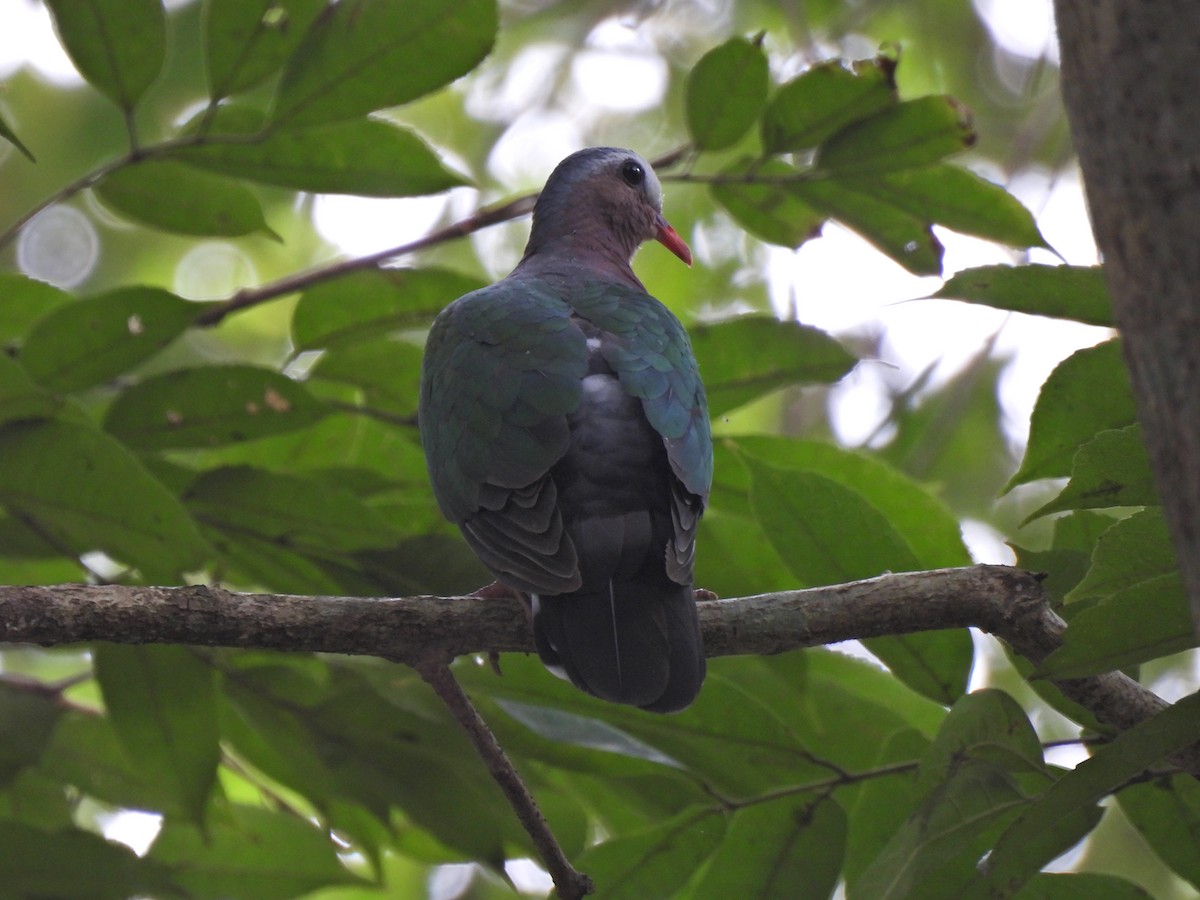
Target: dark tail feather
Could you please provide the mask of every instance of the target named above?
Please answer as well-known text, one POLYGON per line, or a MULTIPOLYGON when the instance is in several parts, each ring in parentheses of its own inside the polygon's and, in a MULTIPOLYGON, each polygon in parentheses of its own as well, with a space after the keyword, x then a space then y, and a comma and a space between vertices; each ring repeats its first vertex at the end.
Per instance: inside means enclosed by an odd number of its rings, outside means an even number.
POLYGON ((636 582, 613 581, 611 595, 608 590, 538 597, 535 604, 534 633, 539 654, 547 667, 560 668, 577 687, 600 698, 658 712, 671 712, 683 709, 696 698, 705 675, 706 665, 692 588, 676 584, 647 586, 636 582))

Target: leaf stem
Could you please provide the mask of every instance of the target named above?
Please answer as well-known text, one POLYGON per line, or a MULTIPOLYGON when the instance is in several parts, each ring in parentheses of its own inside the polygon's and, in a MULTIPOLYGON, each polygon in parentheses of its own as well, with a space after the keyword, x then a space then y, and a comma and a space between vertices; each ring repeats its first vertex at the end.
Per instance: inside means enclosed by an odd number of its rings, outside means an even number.
POLYGON ((719 809, 715 806, 712 811, 734 811, 784 798, 810 793, 818 793, 827 794, 838 788, 863 782, 868 780, 908 773, 916 770, 920 764, 920 760, 907 760, 857 772, 843 771, 838 774, 804 784, 790 785, 747 798, 737 799, 728 798, 712 790, 707 791, 719 802, 719 809))

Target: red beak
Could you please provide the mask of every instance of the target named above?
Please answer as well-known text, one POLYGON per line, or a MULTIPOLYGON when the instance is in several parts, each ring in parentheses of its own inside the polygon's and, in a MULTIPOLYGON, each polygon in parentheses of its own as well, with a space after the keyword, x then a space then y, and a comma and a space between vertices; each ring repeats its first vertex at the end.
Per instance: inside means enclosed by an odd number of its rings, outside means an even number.
POLYGON ((657 221, 655 238, 688 266, 692 266, 692 255, 688 246, 669 223, 660 214, 657 221))

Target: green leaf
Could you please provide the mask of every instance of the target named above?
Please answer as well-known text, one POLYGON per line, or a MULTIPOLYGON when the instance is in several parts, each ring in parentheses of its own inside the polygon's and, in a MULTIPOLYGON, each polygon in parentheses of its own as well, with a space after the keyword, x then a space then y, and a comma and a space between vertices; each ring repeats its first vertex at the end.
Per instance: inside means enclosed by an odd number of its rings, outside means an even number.
POLYGON ((58 306, 74 301, 75 297, 68 292, 41 281, 13 273, 0 272, 0 342, 11 342, 23 337, 30 325, 58 306))
POLYGON ((1090 873, 1038 873, 1014 896, 1016 900, 1152 900, 1152 896, 1139 886, 1115 876, 1090 873))
POLYGON ((1125 787, 1117 795, 1123 812, 1157 855, 1181 877, 1200 890, 1200 856, 1195 852, 1200 843, 1200 785, 1191 775, 1160 776, 1157 780, 1125 787))
POLYGON ((337 579, 323 571, 318 561, 306 557, 300 552, 253 534, 238 534, 217 524, 202 526, 202 532, 216 551, 220 566, 228 572, 227 579, 235 583, 256 589, 295 594, 317 594, 333 596, 348 593, 337 579))
POLYGON ((188 649, 180 646, 99 644, 94 651, 96 675, 113 728, 128 759, 153 782, 165 785, 194 824, 203 824, 206 803, 213 787, 220 758, 213 669, 188 649))
MULTIPOLYGON (((538 661, 517 654, 503 657, 504 679, 497 679, 484 668, 463 667, 456 672, 469 691, 562 709, 609 723, 674 761, 726 796, 747 797, 772 791, 780 785, 825 781, 832 763, 854 771, 874 765, 878 748, 894 731, 910 727, 932 735, 945 713, 941 706, 914 693, 877 665, 834 652, 812 650, 775 656, 713 659, 701 697, 685 712, 669 718, 647 716, 636 710, 589 698, 547 673, 538 661), (730 765, 730 759, 745 760, 746 764, 730 765)), ((692 789, 680 802, 705 802, 710 799, 692 789)), ((659 765, 665 777, 675 770, 659 765)))
MULTIPOLYGON (((809 711, 795 709, 796 680, 788 681, 759 660, 738 660, 746 664, 711 666, 701 698, 679 717, 666 718, 642 716, 635 710, 581 696, 579 691, 549 675, 540 662, 513 655, 503 659, 504 681, 468 669, 458 674, 467 684, 498 698, 507 698, 531 705, 558 708, 608 723, 688 771, 701 775, 705 782, 735 797, 768 790, 780 777, 800 781, 819 778, 829 772, 817 765, 803 744, 813 728, 809 711), (729 759, 753 758, 754 766, 729 766, 729 759), (743 682, 755 680, 763 688, 756 697, 743 682), (729 678, 729 672, 751 672, 751 678, 729 678), (782 696, 784 710, 773 706, 774 698, 782 696)), ((675 769, 656 764, 669 776, 675 769)), ((791 670, 804 664, 789 660, 791 670)))
POLYGON ((32 521, 75 553, 101 549, 119 560, 141 568, 149 580, 169 578, 201 567, 209 552, 194 523, 174 496, 155 480, 121 444, 93 428, 75 422, 51 421, 12 424, 0 430, 0 500, 14 516, 32 521))
POLYGON ((1058 496, 1028 516, 1023 524, 1050 513, 1076 509, 1155 505, 1160 502, 1143 441, 1140 425, 1131 425, 1124 428, 1102 431, 1078 449, 1073 460, 1070 481, 1058 496))
MULTIPOLYGON (((866 768, 878 761, 878 748, 897 731, 908 727, 932 738, 947 717, 943 704, 916 694, 872 662, 857 659, 838 651, 811 648, 803 652, 806 662, 802 684, 806 691, 821 692, 822 700, 814 703, 811 697, 798 697, 798 702, 812 711, 816 729, 809 739, 815 747, 838 731, 838 753, 852 768, 866 768), (865 721, 839 723, 847 709, 857 709, 865 721)), ((749 690, 753 690, 753 682, 748 677, 741 682, 749 690)), ((793 678, 787 682, 793 691, 798 681, 793 678)), ((781 678, 791 674, 784 668, 781 678)), ((778 662, 771 669, 783 668, 778 662)))
POLYGON ((1136 411, 1127 373, 1121 355, 1120 343, 1115 339, 1074 353, 1054 370, 1043 385, 1031 417, 1030 435, 1024 458, 1018 471, 1012 476, 1005 490, 1037 479, 1069 475, 1077 450, 1102 431, 1122 428, 1136 423, 1136 411))
POLYGON ((396 513, 407 517, 400 521, 395 514, 388 518, 398 527, 419 535, 398 542, 392 546, 381 550, 360 551, 354 554, 355 563, 370 579, 373 586, 369 593, 391 596, 410 596, 416 594, 433 594, 443 596, 463 595, 489 582, 492 577, 460 538, 441 534, 420 533, 423 523, 415 522, 410 510, 403 507, 396 513))
POLYGON ((8 516, 0 517, 0 555, 15 559, 38 559, 51 560, 59 556, 58 550, 43 537, 19 520, 8 516))
POLYGON ((150 377, 122 392, 108 410, 103 427, 119 439, 140 450, 218 446, 301 429, 322 418, 326 409, 299 383, 275 371, 244 365, 228 365, 178 370, 150 377))
POLYGON ((963 270, 952 276, 932 297, 967 301, 1005 310, 1070 319, 1088 324, 1109 327, 1114 326, 1111 302, 1101 267, 1027 264, 1018 266, 992 265, 963 270))
POLYGON ((1054 682, 1033 679, 1034 664, 1006 646, 1005 653, 1008 660, 1020 676, 1025 679, 1043 701, 1067 718, 1076 723, 1085 731, 1106 737, 1118 731, 1113 727, 1100 722, 1090 710, 1065 695, 1054 682))
POLYGON ((427 830, 447 847, 499 866, 503 862, 505 845, 533 849, 500 792, 457 725, 442 712, 424 709, 428 695, 418 681, 416 698, 407 690, 396 702, 382 697, 358 674, 345 668, 333 669, 331 684, 316 692, 308 680, 297 686, 295 676, 276 667, 262 667, 231 677, 227 672, 225 685, 230 704, 222 716, 222 732, 242 756, 267 775, 321 804, 337 799, 360 803, 382 822, 388 822, 391 806, 399 807, 412 823, 427 830))
POLYGON ((644 900, 649 897, 672 896, 683 887, 708 858, 722 846, 728 819, 702 810, 688 809, 668 820, 637 833, 620 836, 588 849, 576 862, 579 869, 588 873, 611 900, 644 900))
POLYGON ((762 49, 761 36, 754 41, 737 36, 707 52, 695 65, 688 77, 684 105, 685 117, 692 141, 698 151, 711 151, 725 149, 733 145, 747 133, 758 118, 766 100, 768 85, 768 64, 766 55, 762 49))
POLYGON ((399 490, 375 504, 381 508, 387 506, 394 510, 393 520, 409 522, 411 533, 434 533, 459 537, 445 521, 432 501, 424 455, 413 428, 402 428, 367 417, 355 411, 342 409, 332 411, 318 422, 301 429, 278 435, 269 440, 227 447, 213 454, 213 464, 233 464, 246 463, 278 471, 306 471, 327 469, 331 466, 352 465, 380 475, 399 486, 416 490, 399 490))
POLYGON ((20 773, 6 789, 0 791, 0 821, 10 821, 46 831, 66 830, 74 827, 75 799, 64 787, 63 783, 46 774, 43 765, 36 768, 29 768, 20 773))
POLYGON ((926 167, 887 173, 877 177, 840 179, 850 188, 876 197, 891 206, 927 221, 966 234, 1019 248, 1047 246, 1030 211, 1003 188, 957 165, 939 164, 926 167))
POLYGON ((0 785, 9 785, 22 769, 39 761, 52 735, 64 708, 50 691, 23 690, 12 684, 0 683, 0 785))
POLYGON ((1173 572, 1154 578, 1148 578, 1103 598, 1099 603, 1081 611, 1073 617, 1065 634, 1063 646, 1051 653, 1035 670, 1034 677, 1075 678, 1125 667, 1197 646, 1197 639, 1186 596, 1179 573, 1173 572))
POLYGON ((853 62, 849 68, 841 60, 818 64, 781 87, 768 103, 762 119, 762 139, 764 151, 769 154, 792 152, 816 146, 854 122, 872 117, 897 104, 891 72, 893 64, 882 59, 853 62))
POLYGON ((179 884, 198 900, 236 897, 251 900, 286 900, 328 886, 361 883, 338 860, 335 842, 324 829, 291 812, 231 804, 220 817, 214 816, 204 831, 188 825, 167 821, 150 851, 149 859, 172 869, 179 884))
POLYGON ((1114 525, 1114 518, 1110 515, 1086 511, 1075 511, 1052 521, 1053 539, 1049 550, 1033 551, 1010 542, 1011 546, 1017 554, 1019 565, 1029 570, 1047 573, 1043 584, 1049 595, 1057 601, 1062 601, 1084 578, 1091 566, 1096 542, 1114 525))
MULTIPOLYGON (((1041 787, 1051 779, 1044 763, 1041 742, 1020 705, 1009 695, 994 688, 967 695, 957 700, 922 760, 917 786, 927 797, 922 809, 935 819, 953 815, 953 807, 964 801, 955 790, 946 790, 962 777, 966 784, 978 783, 983 792, 994 791, 994 796, 975 799, 976 816, 964 814, 964 828, 958 831, 947 821, 945 832, 926 843, 920 810, 910 818, 898 835, 916 825, 918 833, 909 845, 913 858, 891 857, 892 875, 899 886, 911 878, 928 897, 955 897, 966 882, 976 882, 976 863, 995 828, 1007 815, 1025 805, 1028 786, 1041 787), (945 803, 951 808, 934 808, 945 803)), ((1043 838, 1043 844, 1064 851, 1094 827, 1101 813, 1089 808, 1064 817, 1043 838)), ((1027 878, 1044 863, 1039 853, 1020 858, 1027 878)), ((903 843, 891 843, 879 859, 904 848, 903 843)))
POLYGON ((769 465, 752 456, 743 456, 742 461, 751 474, 751 503, 757 518, 795 577, 804 587, 835 584, 876 576, 887 571, 914 571, 921 568, 911 549, 887 519, 860 493, 823 475, 769 465))
POLYGON ((293 314, 292 336, 298 350, 316 349, 344 342, 370 340, 401 330, 428 324, 440 310, 461 295, 484 286, 480 280, 444 269, 390 269, 359 271, 312 287, 302 294, 293 314))
POLYGON ((913 729, 901 729, 881 743, 877 758, 871 762, 873 768, 911 764, 911 768, 901 770, 890 776, 867 779, 854 789, 854 802, 849 807, 849 826, 843 871, 849 896, 858 896, 857 881, 916 807, 922 796, 916 791, 915 762, 921 758, 929 747, 929 740, 913 729))
POLYGON ((179 889, 166 868, 152 861, 140 859, 128 847, 107 841, 98 835, 78 830, 40 831, 18 822, 0 821, 0 844, 5 850, 0 856, 0 881, 9 897, 33 898, 70 897, 79 900, 122 900, 134 896, 178 896, 179 889))
POLYGON ((272 126, 292 129, 355 118, 378 109, 404 104, 445 85, 472 70, 491 50, 497 27, 496 0, 410 0, 402 5, 385 0, 361 0, 326 7, 286 66, 276 95, 272 126))
POLYGON ((845 848, 847 825, 846 815, 838 803, 826 797, 815 800, 801 795, 747 806, 734 813, 727 832, 692 896, 696 900, 727 900, 734 897, 767 900, 786 896, 795 900, 824 900, 831 895, 838 882, 845 848))
POLYGON ((968 632, 964 630, 946 630, 902 635, 890 635, 863 640, 864 646, 883 662, 900 681, 929 698, 944 704, 951 703, 967 689, 973 658, 973 646, 968 632))
MULTIPOLYGON (((1010 890, 1034 877, 1043 867, 1081 842, 1100 822, 1104 814, 1102 809, 1092 804, 1084 804, 1063 813, 1039 835, 1038 840, 1017 849, 1002 861, 1002 868, 987 870, 983 879, 979 878, 978 870, 988 865, 990 859, 975 862, 969 881, 972 889, 966 894, 980 897, 1009 896, 1008 891, 997 891, 992 885, 1001 881, 1006 882, 1010 890)), ((954 892, 954 898, 961 896, 960 892, 954 892)), ((993 842, 997 836, 993 833, 990 837, 993 842)), ((1025 787, 1032 779, 1025 779, 1025 787)), ((1027 802, 1025 809, 1031 807, 1027 802)))
POLYGON ((465 183, 461 177, 447 170, 433 151, 414 133, 382 119, 366 118, 314 127, 298 132, 264 132, 265 118, 259 110, 247 106, 223 105, 208 132, 218 135, 213 141, 181 146, 171 153, 171 157, 217 173, 303 191, 385 197, 415 196, 440 192, 465 183))
POLYGON ((0 424, 12 421, 51 417, 62 405, 62 401, 43 388, 37 385, 21 365, 6 354, 0 353, 0 424))
POLYGON ((917 788, 928 792, 944 781, 967 759, 984 760, 1013 773, 1045 771, 1041 742, 1021 706, 1008 693, 995 689, 985 689, 961 696, 949 712, 933 742, 922 759, 917 788))
MULTIPOLYGON (((764 438, 740 438, 730 443, 748 469, 751 504, 764 534, 796 578, 806 585, 841 583, 886 572, 969 564, 955 518, 939 503, 905 477, 864 456, 814 443, 764 438)), ((864 643, 908 686, 942 703, 950 704, 965 691, 973 658, 973 644, 965 630, 872 638, 864 643)), ((726 473, 717 481, 718 501, 726 487, 746 491, 726 473)), ((718 473, 731 467, 718 466, 718 473)))
POLYGON ((205 6, 205 47, 210 97, 220 99, 252 87, 279 70, 295 51, 312 23, 326 5, 325 0, 210 0, 205 6))
POLYGON ((512 700, 499 699, 495 702, 508 715, 547 741, 563 743, 671 767, 683 768, 678 762, 648 744, 637 739, 609 723, 556 708, 512 700))
POLYGON ((843 176, 886 173, 927 166, 973 145, 975 137, 969 111, 949 96, 929 96, 889 106, 870 118, 852 123, 822 143, 818 149, 816 162, 817 168, 843 176))
MULTIPOLYGON (((922 568, 912 549, 888 519, 859 492, 845 484, 813 472, 773 467, 748 455, 741 459, 751 473, 751 504, 762 529, 801 585, 835 584, 875 576, 888 571, 914 571, 922 568)), ((940 702, 951 702, 965 690, 972 653, 969 637, 965 633, 937 632, 872 639, 867 644, 905 683, 940 702)))
POLYGON ((348 490, 294 475, 274 473, 246 466, 217 468, 204 473, 185 492, 183 500, 199 521, 220 529, 236 540, 239 535, 255 536, 301 553, 319 556, 343 554, 357 550, 393 546, 401 537, 379 514, 348 490))
POLYGON ((710 506, 701 522, 698 543, 704 547, 704 553, 696 556, 696 583, 722 596, 763 593, 789 589, 794 583, 790 573, 747 508, 745 512, 729 510, 723 506, 710 506))
POLYGON ((1166 523, 1159 509, 1147 509, 1115 522, 1096 538, 1092 555, 1092 563, 1084 578, 1065 596, 1069 602, 1106 597, 1145 581, 1176 573, 1178 569, 1175 555, 1166 523))
POLYGON ((126 372, 155 354, 190 326, 198 311, 198 306, 160 288, 134 286, 114 290, 100 295, 57 307, 32 326, 21 348, 20 361, 35 380, 53 391, 70 392, 96 385, 126 372))
POLYGON ((794 186, 803 175, 792 166, 777 159, 757 160, 743 159, 722 170, 720 178, 711 185, 712 196, 748 231, 764 241, 782 246, 797 247, 818 235, 826 216, 811 206, 794 186))
POLYGON ((873 455, 840 447, 826 442, 762 436, 747 436, 718 441, 714 496, 722 506, 727 506, 731 495, 748 493, 750 482, 746 470, 731 457, 726 457, 727 448, 755 457, 778 468, 808 471, 834 480, 859 493, 886 517, 898 533, 902 535, 919 562, 919 568, 930 569, 970 565, 971 558, 962 540, 960 523, 952 511, 922 485, 873 455))
POLYGON ((165 59, 166 43, 165 15, 160 0, 47 0, 59 37, 72 60, 85 79, 128 113, 132 111, 162 68, 165 59))
POLYGON ((963 880, 972 874, 988 834, 1009 815, 1026 805, 1027 801, 1010 776, 988 762, 970 759, 955 769, 946 780, 938 784, 913 814, 906 820, 847 895, 849 900, 892 900, 920 896, 924 900, 955 895, 963 880))
POLYGON ((1170 754, 1200 739, 1200 694, 1192 694, 1164 711, 1124 732, 1055 782, 1010 824, 995 845, 986 863, 985 873, 988 886, 1012 890, 1030 874, 1031 861, 1040 857, 1045 865, 1062 849, 1053 839, 1064 820, 1092 807, 1101 798, 1170 754))
POLYGON ((705 383, 710 415, 715 418, 782 386, 800 383, 834 383, 853 368, 857 361, 840 343, 823 331, 812 327, 761 316, 744 316, 715 324, 694 326, 690 330, 690 338, 705 383))
POLYGON ((122 748, 109 717, 89 713, 69 712, 61 721, 41 760, 40 769, 61 783, 71 785, 83 794, 114 807, 154 810, 171 817, 187 817, 190 813, 181 803, 174 788, 174 779, 160 779, 157 772, 143 768, 131 761, 122 748))
POLYGON ((112 171, 94 189, 102 200, 119 213, 147 225, 177 234, 201 236, 241 236, 260 231, 275 239, 280 240, 266 223, 261 205, 254 192, 238 181, 201 171, 179 162, 168 160, 149 160, 112 171))
POLYGON ((404 340, 384 340, 336 345, 324 352, 309 374, 309 378, 351 385, 363 391, 362 405, 396 418, 398 424, 404 423, 404 417, 408 417, 407 424, 414 425, 418 399, 422 352, 421 348, 404 340))
POLYGON ((31 152, 20 140, 13 129, 9 126, 6 120, 0 115, 0 138, 8 141, 12 144, 31 162, 37 162, 31 152))
POLYGON ((846 179, 835 177, 810 179, 794 183, 790 192, 802 202, 854 230, 907 270, 918 275, 941 275, 943 247, 933 233, 930 221, 885 198, 876 195, 872 189, 864 189, 862 178, 846 179))

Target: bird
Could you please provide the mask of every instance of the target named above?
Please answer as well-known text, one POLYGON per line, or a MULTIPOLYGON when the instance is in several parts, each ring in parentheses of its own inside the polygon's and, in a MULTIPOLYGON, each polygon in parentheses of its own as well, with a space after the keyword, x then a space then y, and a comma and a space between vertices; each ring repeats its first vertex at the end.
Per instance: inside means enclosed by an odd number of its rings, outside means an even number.
POLYGON ((523 256, 508 277, 453 301, 438 314, 427 336, 422 365, 418 421, 432 486, 439 508, 502 587, 528 597, 535 646, 545 666, 592 696, 654 712, 678 712, 693 703, 705 678, 706 662, 693 587, 697 529, 709 495, 712 476, 712 444, 705 392, 687 333, 676 316, 649 294, 630 266, 639 245, 654 238, 690 267, 691 250, 662 214, 662 186, 651 165, 633 150, 594 146, 567 156, 552 172, 534 205, 530 235, 523 256))

